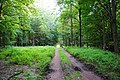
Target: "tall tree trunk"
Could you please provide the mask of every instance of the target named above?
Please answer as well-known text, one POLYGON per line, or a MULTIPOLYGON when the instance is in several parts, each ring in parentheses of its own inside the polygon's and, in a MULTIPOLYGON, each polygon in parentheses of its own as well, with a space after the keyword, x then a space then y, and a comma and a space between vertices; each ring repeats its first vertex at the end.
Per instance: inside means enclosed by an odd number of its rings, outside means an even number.
MULTIPOLYGON (((79 42, 79 46, 82 47, 82 42, 81 29, 81 9, 79 6, 78 12, 79 16, 79 39, 80 37, 79 42)), ((78 0, 78 5, 80 6, 80 0, 79 2, 78 0)))
POLYGON ((65 39, 64 35, 65 37, 64 29, 64 25, 63 27, 63 36, 62 34, 63 38, 63 43, 62 43, 64 47, 65 43, 65 39))
POLYGON ((2 14, 2 5, 3 5, 1 1, 0 4, 0 18, 2 14))
POLYGON ((19 37, 20 39, 19 33, 17 37, 16 38, 16 42, 17 40, 16 45, 19 46, 20 46, 20 41, 19 37))
POLYGON ((112 27, 112 21, 111 23, 112 19, 111 15, 112 17, 111 6, 111 0, 108 0, 108 6, 109 8, 108 9, 110 13, 111 16, 109 16, 110 22, 109 26, 110 24, 110 40, 113 41, 113 36, 112 38, 113 34, 112 27))
POLYGON ((81 8, 79 8, 79 35, 80 39, 79 44, 81 48, 82 46, 82 42, 81 29, 81 8))
POLYGON ((71 38, 68 38, 68 42, 69 40, 68 45, 69 46, 71 46, 70 43, 71 38))
POLYGON ((76 38, 74 38, 74 46, 77 46, 75 45, 76 43, 76 38))
POLYGON ((0 48, 2 45, 2 31, 0 31, 0 48))
POLYGON ((64 46, 65 42, 65 39, 63 34, 63 41, 62 45, 64 46))
MULTIPOLYGON (((78 42, 79 40, 79 36, 77 36, 76 39, 76 46, 79 46, 78 42)), ((78 35, 78 33, 75 34, 78 35)))
POLYGON ((3 31, 3 36, 2 34, 3 38, 2 40, 3 42, 3 47, 7 46, 6 45, 6 33, 7 32, 3 31))
POLYGON ((43 46, 45 46, 45 34, 43 32, 43 40, 44 38, 43 42, 43 46))
POLYGON ((2 8, 4 3, 5 3, 6 0, 0 0, 0 18, 2 14, 2 9, 4 8, 2 8))
POLYGON ((67 45, 68 43, 67 38, 66 37, 65 41, 66 39, 65 46, 69 46, 67 45))
POLYGON ((33 47, 35 44, 35 37, 33 33, 32 44, 33 47))
POLYGON ((22 41, 23 46, 26 46, 26 41, 25 36, 26 38, 25 33, 26 35, 25 30, 21 30, 23 31, 23 43, 22 41))
MULTIPOLYGON (((2 40, 3 36, 2 38, 2 31, 0 29, 0 42, 1 46, 0 44, 1 47, 3 45, 2 40)), ((0 3, 0 18, 2 14, 2 0, 0 3)), ((0 21, 0 23, 1 23, 1 22, 0 21)))
POLYGON ((112 0, 112 9, 111 7, 112 11, 112 18, 111 23, 112 21, 111 25, 112 23, 113 36, 114 47, 114 51, 118 53, 119 52, 118 39, 118 35, 116 21, 116 0, 112 0))
POLYGON ((73 26, 72 13, 72 4, 70 4, 70 9, 71 15, 70 15, 71 27, 71 46, 73 46, 74 45, 73 40, 73 26))
POLYGON ((102 20, 103 32, 103 47, 102 47, 105 51, 106 49, 106 35, 105 28, 104 15, 102 16, 102 20))

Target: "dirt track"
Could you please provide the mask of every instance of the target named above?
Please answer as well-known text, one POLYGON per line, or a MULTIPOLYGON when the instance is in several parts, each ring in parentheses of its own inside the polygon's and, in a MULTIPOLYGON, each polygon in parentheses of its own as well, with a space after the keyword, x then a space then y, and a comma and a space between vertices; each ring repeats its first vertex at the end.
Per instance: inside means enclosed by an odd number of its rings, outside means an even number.
MULTIPOLYGON (((104 80, 101 78, 93 72, 91 71, 87 68, 86 68, 84 64, 77 60, 73 57, 67 52, 63 49, 62 49, 64 53, 70 60, 72 64, 72 67, 67 68, 66 74, 67 73, 69 73, 69 76, 71 72, 71 75, 73 71, 75 71, 79 72, 82 78, 82 80, 104 80)), ((64 73, 66 72, 62 72, 65 70, 62 69, 60 59, 58 53, 58 48, 56 48, 55 55, 52 60, 51 64, 49 68, 50 71, 51 69, 51 71, 45 78, 45 80, 65 80, 65 78, 64 73)), ((0 80, 9 80, 9 78, 13 75, 16 70, 18 71, 22 71, 22 67, 21 67, 17 65, 15 65, 17 66, 13 65, 9 66, 11 65, 6 65, 5 62, 1 61, 0 62, 0 80)), ((76 78, 72 78, 74 79, 70 79, 73 80, 79 80, 76 78)), ((31 68, 27 69, 30 70, 31 70, 31 68)))
POLYGON ((78 61, 73 57, 66 51, 63 49, 62 48, 63 51, 70 60, 71 61, 74 68, 75 69, 76 69, 81 72, 80 73, 81 75, 83 80, 104 80, 101 78, 93 72, 86 68, 84 64, 83 64, 79 61, 78 61))
POLYGON ((60 63, 60 61, 58 53, 58 48, 56 48, 55 55, 50 66, 50 69, 52 69, 52 72, 51 73, 47 75, 47 80, 65 80, 63 74, 62 69, 60 63))
MULTIPOLYGON (((73 68, 72 66, 73 70, 80 72, 80 74, 82 78, 82 80, 104 80, 101 78, 93 72, 86 68, 84 64, 83 64, 79 61, 78 61, 73 57, 66 51, 63 49, 62 48, 63 51, 70 60, 72 64, 73 68)), ((58 53, 58 48, 56 48, 55 55, 50 66, 50 69, 52 69, 52 72, 51 73, 47 75, 47 80, 65 80, 64 76, 63 72, 64 73, 62 70, 60 63, 60 59, 58 53)), ((75 79, 70 79, 73 80, 77 80, 75 79)))

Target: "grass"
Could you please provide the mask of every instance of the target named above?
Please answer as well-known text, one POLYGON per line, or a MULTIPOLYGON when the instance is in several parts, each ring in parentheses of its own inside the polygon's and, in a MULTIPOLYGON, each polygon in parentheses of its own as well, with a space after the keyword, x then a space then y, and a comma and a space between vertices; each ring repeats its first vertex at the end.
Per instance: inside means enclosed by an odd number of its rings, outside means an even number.
MULTIPOLYGON (((44 46, 46 47, 41 46, 37 46, 35 47, 12 47, 2 50, 2 52, 0 52, 0 59, 5 60, 10 64, 25 65, 29 65, 31 67, 36 67, 34 68, 39 69, 39 75, 41 75, 45 74, 45 69, 50 63, 52 59, 52 58, 54 55, 55 48, 50 46, 44 46)), ((31 76, 31 74, 27 74, 30 76, 31 76)))
POLYGON ((84 48, 72 47, 65 47, 65 48, 69 53, 70 51, 70 54, 87 64, 89 64, 93 66, 96 72, 97 72, 103 75, 109 79, 112 80, 119 80, 120 78, 120 55, 112 53, 113 52, 105 51, 95 48, 86 48, 82 47, 84 48))
POLYGON ((81 76, 79 72, 78 72, 73 69, 72 68, 72 64, 68 57, 65 55, 61 48, 59 49, 59 53, 61 64, 65 78, 67 80, 81 80, 81 76))

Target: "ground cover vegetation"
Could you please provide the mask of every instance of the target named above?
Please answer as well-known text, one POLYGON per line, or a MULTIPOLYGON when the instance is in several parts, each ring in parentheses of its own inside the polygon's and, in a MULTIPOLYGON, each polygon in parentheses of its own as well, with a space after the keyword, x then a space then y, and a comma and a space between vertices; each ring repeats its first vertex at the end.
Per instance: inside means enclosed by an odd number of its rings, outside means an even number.
MULTIPOLYGON (((49 66, 54 55, 55 48, 54 47, 46 46, 45 47, 41 46, 31 47, 33 46, 29 47, 10 47, 6 49, 3 49, 2 53, 1 51, 0 54, 0 60, 2 60, 2 59, 6 61, 8 65, 12 64, 13 65, 27 65, 34 68, 38 69, 38 73, 36 73, 40 75, 38 76, 40 76, 46 73, 46 71, 45 71, 48 66, 49 66)), ((27 73, 26 71, 28 70, 25 70, 26 75, 27 73)), ((32 78, 30 79, 32 80, 32 78)), ((29 77, 29 74, 28 75, 29 77)))
POLYGON ((96 72, 101 74, 105 76, 103 77, 106 77, 111 80, 119 80, 120 78, 120 72, 119 74, 120 70, 120 56, 116 54, 114 54, 108 51, 104 51, 96 48, 90 48, 92 47, 87 48, 85 47, 81 48, 77 47, 65 47, 65 48, 69 53, 70 51, 70 54, 79 59, 79 60, 84 62, 85 64, 90 65, 91 65, 91 69, 95 70, 96 72))

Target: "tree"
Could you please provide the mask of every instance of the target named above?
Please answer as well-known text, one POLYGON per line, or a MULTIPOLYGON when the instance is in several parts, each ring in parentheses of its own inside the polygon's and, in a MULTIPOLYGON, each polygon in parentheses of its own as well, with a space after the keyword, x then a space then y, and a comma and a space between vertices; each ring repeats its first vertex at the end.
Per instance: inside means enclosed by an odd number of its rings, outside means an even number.
POLYGON ((110 22, 112 27, 112 32, 114 45, 114 51, 118 53, 119 52, 118 39, 118 35, 116 23, 116 7, 117 9, 116 4, 116 0, 110 0, 112 1, 109 0, 109 4, 110 4, 112 5, 108 7, 110 7, 110 11, 109 9, 104 6, 106 5, 101 4, 103 3, 98 0, 98 2, 108 13, 110 18, 110 22))

